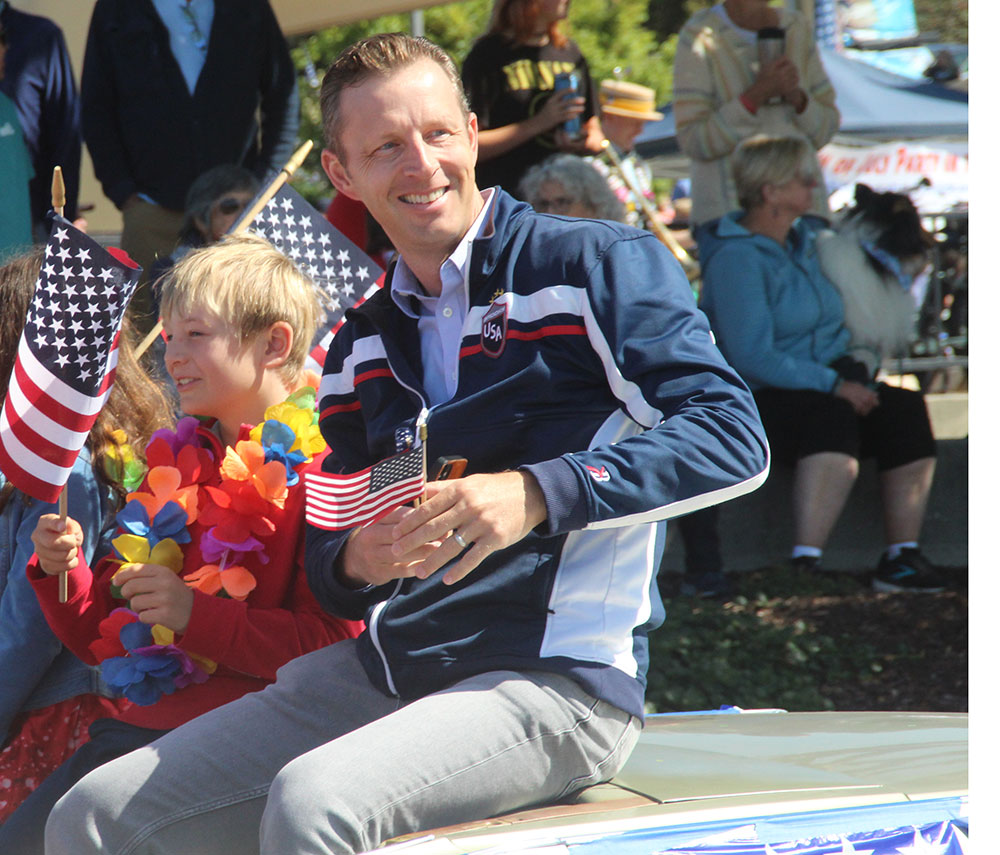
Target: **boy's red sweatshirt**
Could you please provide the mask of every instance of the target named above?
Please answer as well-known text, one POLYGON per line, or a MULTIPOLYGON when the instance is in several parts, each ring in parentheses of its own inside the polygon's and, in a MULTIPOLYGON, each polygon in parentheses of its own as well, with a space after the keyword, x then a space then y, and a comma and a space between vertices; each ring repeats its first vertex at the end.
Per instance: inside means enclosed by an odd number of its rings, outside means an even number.
MULTIPOLYGON (((289 489, 284 509, 274 508, 269 515, 277 530, 264 541, 268 563, 261 563, 256 552, 246 553, 240 561, 256 578, 256 587, 244 601, 208 595, 196 589, 188 630, 174 642, 189 653, 218 662, 217 670, 204 683, 187 685, 147 706, 127 704, 119 719, 143 728, 171 729, 211 709, 271 684, 279 667, 293 658, 341 640, 358 636, 365 624, 334 617, 321 608, 310 591, 304 570, 305 492, 303 473, 318 470, 325 452, 299 468, 300 481, 289 489)), ((128 605, 126 601, 112 598, 110 580, 121 564, 109 556, 101 560, 93 573, 79 554, 77 567, 68 574, 68 602, 58 602, 58 577, 44 574, 35 555, 26 569, 48 623, 60 640, 86 663, 98 662, 87 646, 100 636, 98 625, 114 609, 128 605)), ((182 576, 197 570, 205 563, 198 545, 205 529, 198 520, 188 526, 192 542, 180 545, 184 552, 182 576)), ((216 459, 216 475, 210 484, 220 483, 217 468, 225 452, 216 435, 200 427, 197 434, 216 459)), ((250 428, 245 425, 240 439, 248 438, 250 428)))

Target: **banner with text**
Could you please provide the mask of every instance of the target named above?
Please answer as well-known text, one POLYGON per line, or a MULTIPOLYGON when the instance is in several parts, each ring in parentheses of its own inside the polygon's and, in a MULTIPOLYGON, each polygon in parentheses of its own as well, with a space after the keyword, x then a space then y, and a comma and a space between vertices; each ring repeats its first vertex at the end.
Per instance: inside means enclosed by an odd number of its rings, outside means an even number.
POLYGON ((853 202, 854 184, 863 183, 878 191, 908 192, 917 208, 924 213, 942 212, 965 206, 968 200, 968 143, 945 141, 901 141, 870 146, 826 145, 818 154, 830 200, 831 208, 835 211, 853 202), (916 187, 925 177, 930 185, 916 187))

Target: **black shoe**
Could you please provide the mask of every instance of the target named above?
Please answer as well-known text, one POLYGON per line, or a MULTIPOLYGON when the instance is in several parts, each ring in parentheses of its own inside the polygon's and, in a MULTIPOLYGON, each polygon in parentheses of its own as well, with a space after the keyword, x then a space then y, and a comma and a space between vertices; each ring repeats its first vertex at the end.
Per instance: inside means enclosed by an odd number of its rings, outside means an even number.
POLYGON ((873 589, 880 592, 894 592, 909 591, 929 593, 937 593, 945 590, 945 582, 936 569, 922 554, 917 548, 906 547, 893 559, 889 559, 884 552, 872 580, 873 589))
POLYGON ((695 574, 686 574, 680 586, 680 593, 685 596, 707 599, 721 599, 729 597, 732 592, 732 587, 729 581, 723 573, 718 571, 695 574))
POLYGON ((802 555, 791 558, 789 563, 791 568, 794 572, 806 574, 813 573, 817 573, 822 571, 819 556, 802 555))

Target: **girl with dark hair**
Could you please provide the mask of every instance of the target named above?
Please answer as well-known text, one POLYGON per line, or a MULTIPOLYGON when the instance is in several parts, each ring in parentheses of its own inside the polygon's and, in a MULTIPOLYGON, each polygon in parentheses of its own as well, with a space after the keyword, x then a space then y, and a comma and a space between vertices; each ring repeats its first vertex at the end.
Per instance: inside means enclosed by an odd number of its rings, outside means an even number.
MULTIPOLYGON (((88 727, 94 720, 113 714, 121 700, 113 700, 96 673, 62 645, 49 628, 24 569, 35 548, 30 538, 40 516, 56 512, 55 505, 34 500, 17 490, 0 471, 0 673, 4 676, 0 697, 0 824, 56 768, 88 739, 88 727)), ((145 472, 142 452, 155 429, 173 425, 173 412, 164 390, 145 374, 134 358, 127 317, 119 345, 116 381, 73 468, 66 486, 68 507, 84 529, 83 551, 88 560, 108 550, 101 546, 104 529, 145 472)), ((0 386, 0 400, 4 399, 43 257, 43 248, 37 247, 0 268, 0 386)))

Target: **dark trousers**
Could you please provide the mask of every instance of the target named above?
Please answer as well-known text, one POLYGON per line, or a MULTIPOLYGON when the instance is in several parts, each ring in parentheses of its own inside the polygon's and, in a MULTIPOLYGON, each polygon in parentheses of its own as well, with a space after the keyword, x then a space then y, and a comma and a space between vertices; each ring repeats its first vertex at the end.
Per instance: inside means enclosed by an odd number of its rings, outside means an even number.
POLYGON ((89 728, 90 740, 82 746, 67 760, 45 779, 0 827, 0 852, 14 855, 44 855, 44 828, 50 811, 57 801, 78 781, 90 772, 108 762, 149 744, 169 731, 140 728, 112 719, 97 719, 89 728))

